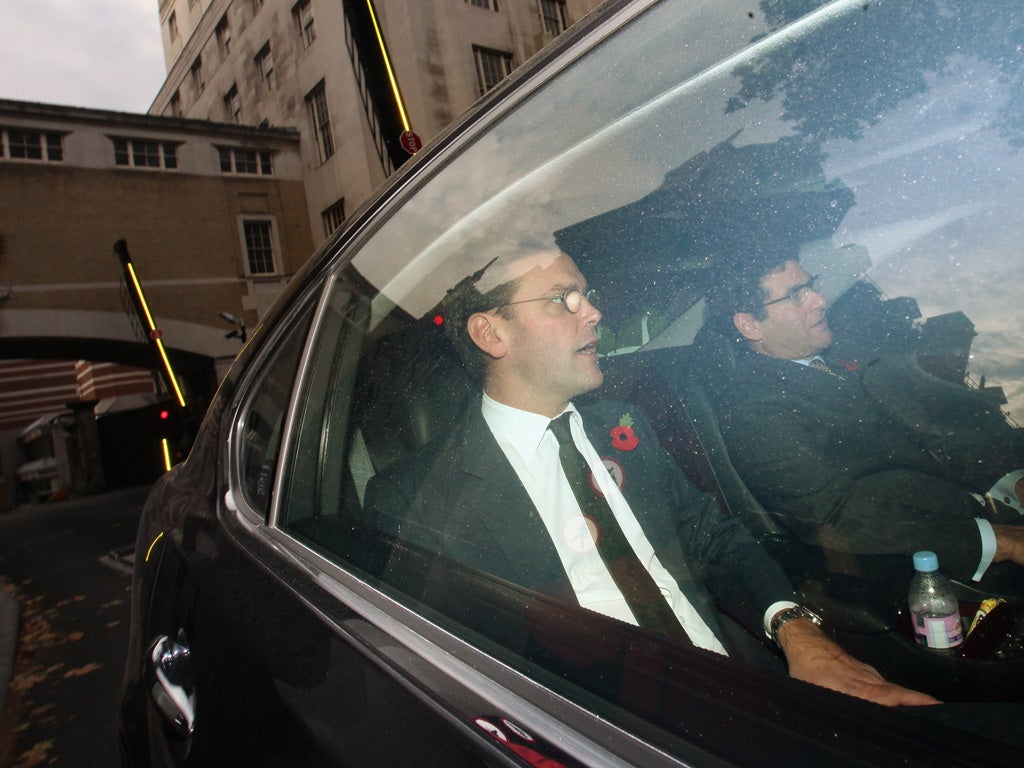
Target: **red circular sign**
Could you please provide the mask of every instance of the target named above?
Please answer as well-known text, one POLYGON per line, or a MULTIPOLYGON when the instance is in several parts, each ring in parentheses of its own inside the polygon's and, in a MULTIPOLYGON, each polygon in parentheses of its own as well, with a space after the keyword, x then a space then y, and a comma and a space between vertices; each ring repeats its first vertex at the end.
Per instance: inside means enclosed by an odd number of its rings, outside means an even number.
POLYGON ((414 154, 422 148, 423 144, 421 138, 414 132, 410 130, 403 132, 400 137, 400 142, 402 147, 411 154, 414 154))

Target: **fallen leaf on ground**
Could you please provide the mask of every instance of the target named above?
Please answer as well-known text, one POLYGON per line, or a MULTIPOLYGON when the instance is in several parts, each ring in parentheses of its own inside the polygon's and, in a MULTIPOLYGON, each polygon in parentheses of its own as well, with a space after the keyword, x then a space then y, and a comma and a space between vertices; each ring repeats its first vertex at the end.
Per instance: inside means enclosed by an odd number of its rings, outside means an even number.
POLYGON ((43 740, 33 745, 30 749, 23 752, 19 758, 22 762, 19 763, 18 768, 32 768, 42 763, 47 757, 49 752, 55 744, 55 740, 43 740))
POLYGON ((29 676, 20 676, 14 679, 9 683, 9 687, 12 692, 19 693, 27 691, 37 684, 44 681, 46 677, 40 676, 29 676))
POLYGON ((90 663, 81 667, 68 670, 64 675, 65 679, 76 677, 80 677, 91 673, 99 669, 102 665, 95 663, 90 663))
POLYGON ((38 683, 44 682, 48 677, 58 671, 64 666, 62 662, 51 666, 44 669, 39 666, 31 667, 24 671, 20 671, 16 673, 10 683, 10 688, 19 692, 28 690, 38 683))

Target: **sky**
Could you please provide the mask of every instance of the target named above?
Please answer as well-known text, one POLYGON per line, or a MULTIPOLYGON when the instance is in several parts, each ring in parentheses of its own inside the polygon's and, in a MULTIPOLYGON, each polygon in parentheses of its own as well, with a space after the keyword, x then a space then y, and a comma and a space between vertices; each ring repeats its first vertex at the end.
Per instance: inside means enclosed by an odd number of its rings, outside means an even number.
POLYGON ((0 98, 140 113, 147 111, 164 80, 165 72, 159 20, 159 0, 0 0, 0 71, 5 75, 0 81, 0 98))

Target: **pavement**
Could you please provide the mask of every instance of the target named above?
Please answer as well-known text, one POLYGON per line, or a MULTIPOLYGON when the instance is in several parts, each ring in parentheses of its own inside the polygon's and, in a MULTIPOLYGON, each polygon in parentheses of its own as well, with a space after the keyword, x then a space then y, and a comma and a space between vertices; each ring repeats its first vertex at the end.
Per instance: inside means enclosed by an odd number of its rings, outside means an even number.
MULTIPOLYGON (((17 654, 19 639, 21 608, 20 603, 4 590, 0 588, 0 731, 2 731, 11 681, 13 677, 14 665, 17 654)), ((103 565, 130 573, 133 556, 130 550, 122 552, 113 551, 100 559, 103 565)), ((115 490, 110 492, 116 494, 135 494, 140 492, 137 488, 115 490)), ((142 500, 149 489, 142 486, 142 500)))

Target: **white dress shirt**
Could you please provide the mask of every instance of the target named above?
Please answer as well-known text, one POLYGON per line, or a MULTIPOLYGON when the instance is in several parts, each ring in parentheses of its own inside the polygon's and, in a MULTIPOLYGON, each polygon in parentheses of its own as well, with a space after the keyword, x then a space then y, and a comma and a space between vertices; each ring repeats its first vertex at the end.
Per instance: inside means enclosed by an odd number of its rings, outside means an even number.
MULTIPOLYGON (((596 544, 559 461, 557 440, 547 427, 552 419, 501 404, 484 394, 482 408, 484 418, 541 516, 578 600, 583 607, 635 625, 636 620, 598 552, 596 544)), ((682 593, 673 577, 661 564, 625 499, 584 432, 581 416, 571 404, 567 409, 573 413, 570 422, 571 433, 632 548, 656 582, 689 638, 697 647, 727 655, 725 648, 682 593)))

